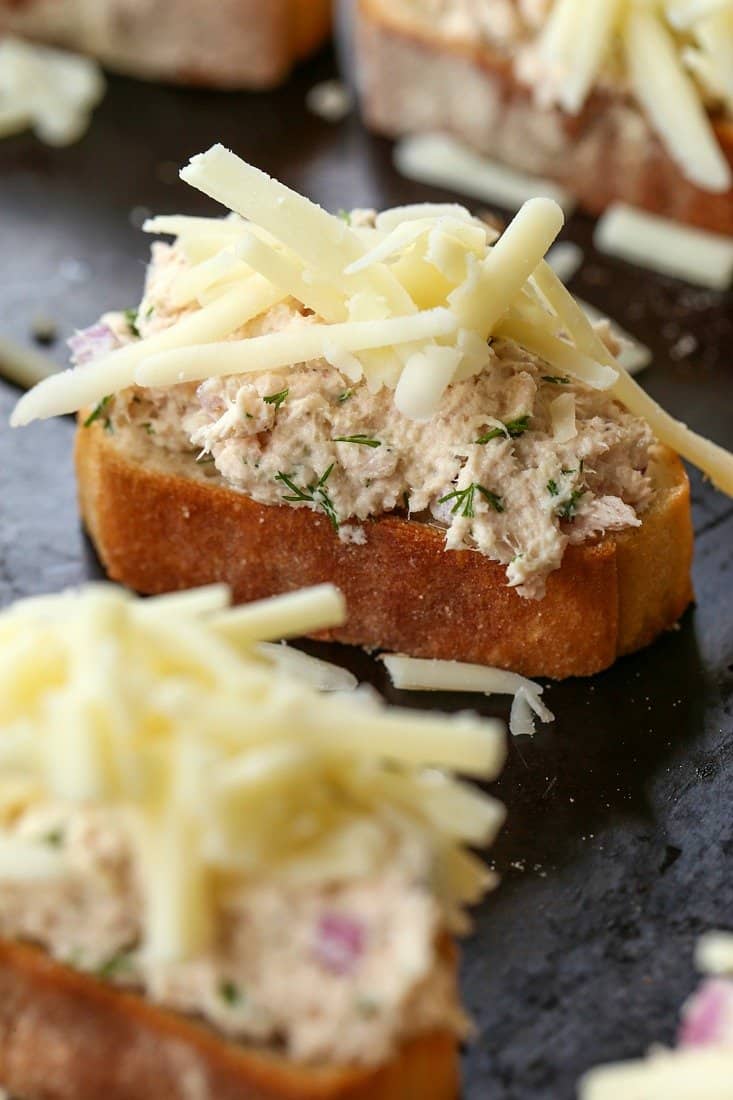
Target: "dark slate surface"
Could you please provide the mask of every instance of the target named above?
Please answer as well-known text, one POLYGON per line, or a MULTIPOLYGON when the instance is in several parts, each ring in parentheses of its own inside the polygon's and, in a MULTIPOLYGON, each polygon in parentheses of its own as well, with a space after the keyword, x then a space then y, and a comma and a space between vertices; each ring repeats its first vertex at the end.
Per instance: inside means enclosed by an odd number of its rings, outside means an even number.
MULTIPOLYGON (((570 1099, 578 1075, 597 1061, 638 1054, 650 1041, 672 1039, 678 1006, 693 985, 691 954, 696 935, 710 926, 733 927, 733 749, 730 735, 733 727, 733 504, 693 477, 698 536, 695 581, 699 602, 676 631, 599 678, 551 686, 547 697, 557 716, 556 726, 515 744, 498 792, 509 806, 509 822, 493 855, 505 882, 478 912, 476 934, 464 948, 464 989, 480 1033, 465 1059, 467 1100, 570 1099)), ((443 197, 439 192, 402 182, 391 172, 388 143, 366 137, 354 119, 334 127, 306 114, 304 90, 332 70, 325 57, 308 68, 289 89, 267 96, 229 96, 162 89, 115 80, 86 140, 69 150, 51 151, 27 136, 0 144, 0 332, 26 341, 37 318, 54 318, 60 337, 50 353, 63 362, 63 338, 109 309, 138 301, 148 241, 133 226, 145 212, 215 212, 211 204, 176 181, 175 167, 217 139, 332 209, 443 197)), ((696 290, 590 255, 591 222, 577 216, 566 234, 588 250, 586 269, 572 287, 649 342, 658 358, 645 383, 676 414, 728 446, 733 446, 733 298, 696 290)), ((5 424, 17 392, 0 382, 0 603, 99 575, 76 518, 70 452, 73 425, 64 419, 12 434, 5 424)), ((351 664, 394 699, 377 665, 357 652, 335 649, 328 656, 351 664)), ((401 697, 400 702, 457 708, 466 700, 401 697)), ((507 716, 502 703, 485 704, 486 712, 507 716)))

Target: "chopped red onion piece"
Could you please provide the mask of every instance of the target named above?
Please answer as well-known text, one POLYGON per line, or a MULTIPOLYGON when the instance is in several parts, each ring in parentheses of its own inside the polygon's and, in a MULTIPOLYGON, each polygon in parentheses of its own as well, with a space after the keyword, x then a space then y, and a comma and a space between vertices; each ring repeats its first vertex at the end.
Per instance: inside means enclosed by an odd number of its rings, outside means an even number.
POLYGON ((88 364, 113 351, 120 347, 121 343, 117 336, 109 326, 104 323, 98 323, 88 328, 77 331, 67 342, 72 355, 72 362, 77 366, 88 364))
POLYGON ((733 1042, 733 982, 717 979, 712 979, 703 983, 699 989, 690 999, 685 1006, 678 1038, 679 1046, 709 1046, 727 1042, 733 1042))
POLYGON ((363 924, 350 916, 333 912, 324 914, 318 924, 314 953, 319 963, 326 969, 336 974, 347 975, 354 971, 365 949, 365 930, 363 924))

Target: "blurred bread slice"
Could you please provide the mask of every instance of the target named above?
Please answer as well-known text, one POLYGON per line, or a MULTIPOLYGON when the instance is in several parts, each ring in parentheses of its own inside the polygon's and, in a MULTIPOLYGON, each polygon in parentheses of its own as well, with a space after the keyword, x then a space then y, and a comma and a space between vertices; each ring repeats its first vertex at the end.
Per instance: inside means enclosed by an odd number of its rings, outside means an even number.
MULTIPOLYGON (((530 88, 516 80, 511 56, 485 44, 447 39, 425 23, 411 18, 405 6, 385 0, 357 0, 356 32, 357 64, 363 116, 370 127, 391 137, 426 131, 444 131, 452 134, 485 155, 526 172, 554 180, 576 195, 583 207, 596 215, 616 200, 719 233, 733 234, 733 190, 717 194, 702 190, 685 177, 665 149, 640 107, 619 91, 596 89, 579 115, 573 117, 556 108, 541 109, 535 102, 530 88)), ((722 149, 733 167, 733 123, 722 118, 715 125, 722 149)))
POLYGON ((149 0, 0 0, 0 32, 11 32, 95 56, 111 69, 146 79, 230 89, 272 87, 282 82, 299 60, 319 47, 329 35, 331 19, 331 0, 149 0))

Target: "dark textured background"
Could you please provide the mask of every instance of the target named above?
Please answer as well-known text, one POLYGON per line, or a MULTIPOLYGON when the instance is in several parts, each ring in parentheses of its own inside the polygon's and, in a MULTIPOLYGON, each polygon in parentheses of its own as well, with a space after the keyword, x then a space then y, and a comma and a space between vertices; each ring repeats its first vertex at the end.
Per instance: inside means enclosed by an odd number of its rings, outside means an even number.
MULTIPOLYGON (((509 820, 494 854, 504 885, 478 912, 476 936, 466 945, 463 988, 481 1030, 466 1057, 466 1100, 570 1099, 579 1073, 598 1061, 639 1054, 650 1041, 672 1039, 678 1006, 693 985, 692 950, 697 934, 710 926, 733 927, 733 746, 733 504, 694 476, 697 608, 686 615, 680 629, 597 679, 550 686, 547 697, 557 716, 556 726, 516 743, 498 791, 510 808, 509 820)), ((267 96, 231 96, 170 90, 115 80, 87 138, 74 148, 53 152, 26 135, 0 144, 0 332, 27 341, 36 318, 53 317, 61 337, 50 352, 63 362, 63 339, 108 308, 134 305, 140 296, 148 240, 133 227, 144 211, 215 213, 214 206, 176 181, 175 168, 217 139, 331 209, 441 198, 441 193, 402 182, 391 171, 388 143, 366 137, 354 118, 334 127, 310 116, 302 103, 306 89, 332 71, 327 56, 307 67, 289 88, 267 96)), ((596 257, 590 250, 591 222, 577 215, 566 235, 586 247, 587 265, 572 289, 610 313, 654 348, 657 363, 643 378, 656 397, 695 427, 733 448, 733 297, 710 294, 596 257), (695 351, 681 358, 680 337, 695 337, 695 351)), ((0 382, 0 602, 82 581, 98 573, 77 522, 70 454, 73 424, 63 419, 13 433, 5 425, 17 392, 0 382)), ((392 697, 376 665, 358 653, 334 648, 328 656, 350 663, 392 697)), ((449 707, 466 706, 466 699, 401 697, 400 702, 449 707)), ((485 711, 508 716, 504 705, 491 703, 485 711)))

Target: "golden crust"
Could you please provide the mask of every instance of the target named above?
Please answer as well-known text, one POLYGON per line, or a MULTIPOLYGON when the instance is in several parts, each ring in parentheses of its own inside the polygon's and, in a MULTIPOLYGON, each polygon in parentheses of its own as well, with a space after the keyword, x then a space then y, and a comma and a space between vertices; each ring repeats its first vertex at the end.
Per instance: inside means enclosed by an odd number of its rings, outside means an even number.
POLYGON ((476 662, 549 678, 592 675, 611 665, 618 655, 639 649, 675 623, 692 599, 690 572, 693 539, 687 474, 677 456, 662 448, 654 471, 658 489, 641 527, 567 549, 561 568, 550 575, 544 600, 525 600, 507 586, 504 567, 474 551, 445 551, 442 530, 390 514, 365 523, 366 546, 343 544, 324 517, 305 509, 265 506, 204 476, 194 463, 173 465, 162 450, 141 441, 137 451, 96 424, 77 432, 76 461, 81 513, 110 578, 148 595, 225 580, 232 588, 236 602, 246 602, 329 580, 341 588, 348 603, 347 625, 323 635, 331 640, 419 656, 476 662))
MULTIPOLYGON (((392 137, 427 130, 447 130, 492 157, 523 170, 555 180, 576 195, 581 205, 594 214, 599 214, 611 203, 620 201, 718 233, 733 234, 733 189, 718 195, 698 188, 681 173, 640 109, 623 95, 605 91, 595 91, 579 116, 570 116, 557 109, 541 110, 533 101, 531 89, 515 80, 511 59, 485 45, 448 41, 401 14, 399 6, 380 0, 358 0, 358 50, 362 107, 368 125, 392 137)), ((733 124, 720 118, 715 127, 724 153, 733 168, 733 124)))
POLYGON ((137 995, 122 992, 59 964, 34 947, 0 941, 0 1082, 10 1093, 28 1100, 181 1100, 196 1096, 196 1100, 426 1100, 458 1100, 457 1041, 453 1035, 441 1032, 410 1040, 389 1064, 376 1068, 301 1067, 274 1054, 227 1042, 199 1023, 152 1005, 137 995))

